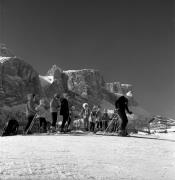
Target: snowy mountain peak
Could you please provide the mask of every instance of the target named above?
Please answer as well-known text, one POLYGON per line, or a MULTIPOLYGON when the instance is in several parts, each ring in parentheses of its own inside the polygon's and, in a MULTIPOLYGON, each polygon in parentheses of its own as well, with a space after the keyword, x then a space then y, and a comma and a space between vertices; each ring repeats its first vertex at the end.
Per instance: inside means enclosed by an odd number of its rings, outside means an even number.
POLYGON ((0 43, 0 57, 15 57, 15 55, 7 48, 5 44, 0 43))
POLYGON ((99 70, 91 69, 81 69, 79 70, 65 70, 64 73, 70 73, 83 72, 92 72, 97 71, 99 70))

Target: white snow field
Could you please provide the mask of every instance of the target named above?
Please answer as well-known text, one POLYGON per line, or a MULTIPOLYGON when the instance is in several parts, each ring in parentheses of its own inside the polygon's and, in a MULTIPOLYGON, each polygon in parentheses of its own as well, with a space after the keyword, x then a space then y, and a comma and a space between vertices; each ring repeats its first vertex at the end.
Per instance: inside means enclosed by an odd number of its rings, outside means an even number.
POLYGON ((54 179, 61 180, 135 180, 175 180, 175 134, 171 133, 170 134, 158 135, 150 135, 138 137, 122 137, 112 136, 90 135, 36 135, 22 136, 0 137, 0 180, 9 179, 16 180, 25 179, 38 180, 43 179, 50 180, 54 179))

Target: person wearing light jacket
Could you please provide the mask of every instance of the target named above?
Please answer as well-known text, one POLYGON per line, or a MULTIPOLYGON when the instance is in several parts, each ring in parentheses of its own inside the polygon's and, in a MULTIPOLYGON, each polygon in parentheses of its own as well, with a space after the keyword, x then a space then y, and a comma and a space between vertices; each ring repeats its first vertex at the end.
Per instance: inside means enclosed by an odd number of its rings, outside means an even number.
POLYGON ((44 132, 48 131, 47 130, 47 126, 46 117, 47 115, 46 114, 47 112, 45 103, 44 99, 41 99, 39 104, 40 105, 36 106, 35 110, 37 111, 37 117, 35 118, 38 118, 40 123, 40 129, 42 126, 43 125, 44 132))
POLYGON ((83 108, 80 114, 81 118, 82 117, 84 124, 84 130, 87 131, 89 130, 89 121, 90 111, 89 107, 87 103, 84 103, 83 106, 83 108))
POLYGON ((52 120, 52 130, 55 131, 56 129, 56 125, 58 113, 60 106, 60 98, 59 94, 55 94, 53 98, 51 99, 50 104, 50 109, 52 120))

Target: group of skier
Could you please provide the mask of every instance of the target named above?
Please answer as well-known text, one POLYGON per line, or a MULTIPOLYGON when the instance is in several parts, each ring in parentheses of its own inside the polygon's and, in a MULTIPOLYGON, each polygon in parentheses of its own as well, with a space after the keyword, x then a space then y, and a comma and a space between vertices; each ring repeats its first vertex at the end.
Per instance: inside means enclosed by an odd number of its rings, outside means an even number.
MULTIPOLYGON (((60 127, 60 132, 66 132, 73 129, 73 123, 75 119, 76 114, 75 113, 75 108, 73 105, 70 109, 69 106, 68 98, 67 94, 61 94, 63 95, 55 94, 49 103, 49 107, 47 107, 47 104, 44 99, 40 99, 38 105, 37 100, 37 96, 34 94, 29 94, 27 99, 26 110, 26 116, 28 121, 24 130, 24 133, 27 134, 29 133, 33 124, 36 119, 39 120, 39 127, 43 129, 43 132, 47 132, 48 128, 48 123, 47 119, 48 115, 48 108, 50 109, 50 113, 52 121, 50 128, 50 132, 55 132, 59 129, 57 128, 58 122, 58 116, 62 116, 62 121, 60 127)), ((76 116, 83 121, 83 130, 91 132, 104 131, 118 132, 119 135, 126 136, 127 134, 126 128, 128 121, 125 110, 130 114, 132 113, 128 108, 128 100, 126 96, 121 96, 116 100, 115 105, 115 109, 111 118, 109 116, 106 108, 102 114, 100 106, 94 105, 92 111, 87 103, 83 103, 81 112, 76 116)))

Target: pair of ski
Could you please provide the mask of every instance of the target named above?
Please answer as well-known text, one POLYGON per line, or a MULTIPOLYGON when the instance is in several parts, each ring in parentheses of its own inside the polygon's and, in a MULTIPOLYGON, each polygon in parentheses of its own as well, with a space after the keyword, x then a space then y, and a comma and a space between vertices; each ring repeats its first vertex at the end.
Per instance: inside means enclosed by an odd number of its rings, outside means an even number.
POLYGON ((32 120, 29 127, 28 128, 24 133, 24 135, 27 135, 31 130, 37 118, 37 114, 36 113, 32 120))

